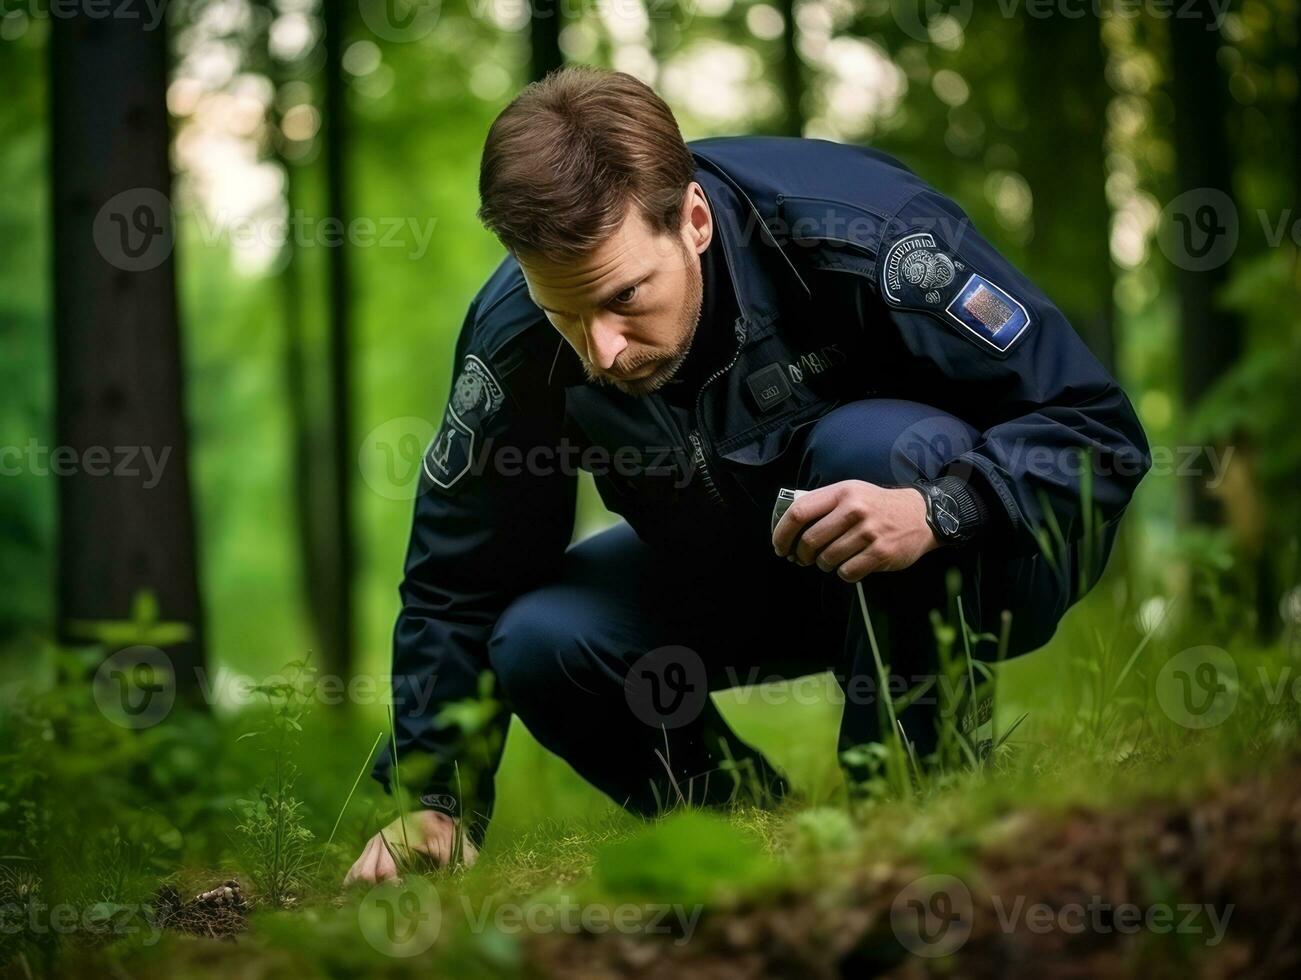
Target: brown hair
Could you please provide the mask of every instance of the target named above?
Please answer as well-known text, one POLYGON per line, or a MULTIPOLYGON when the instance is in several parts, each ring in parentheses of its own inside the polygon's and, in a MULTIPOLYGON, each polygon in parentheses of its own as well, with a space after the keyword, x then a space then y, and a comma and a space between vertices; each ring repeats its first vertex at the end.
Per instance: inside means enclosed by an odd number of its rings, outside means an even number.
POLYGON ((589 67, 565 67, 526 87, 501 113, 490 128, 481 160, 479 218, 512 253, 562 259, 585 255, 609 237, 623 221, 630 203, 635 204, 655 232, 677 231, 683 199, 696 167, 670 108, 648 86, 628 74, 589 67))

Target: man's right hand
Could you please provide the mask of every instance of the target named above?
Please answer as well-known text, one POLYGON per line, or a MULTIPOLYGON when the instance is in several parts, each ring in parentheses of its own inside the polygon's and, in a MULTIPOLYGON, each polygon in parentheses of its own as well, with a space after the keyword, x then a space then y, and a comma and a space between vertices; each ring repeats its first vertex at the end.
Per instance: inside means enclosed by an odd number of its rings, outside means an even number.
MULTIPOLYGON (((399 877, 399 869, 394 859, 395 853, 406 861, 412 856, 405 853, 408 843, 413 854, 423 855, 440 868, 447 866, 453 857, 456 846, 457 824, 455 819, 443 813, 430 810, 420 810, 406 815, 405 837, 401 817, 390 824, 368 841, 360 857, 355 861, 344 880, 345 887, 354 884, 374 884, 399 877)), ((465 865, 472 865, 477 858, 477 849, 467 836, 462 838, 460 859, 465 865)))

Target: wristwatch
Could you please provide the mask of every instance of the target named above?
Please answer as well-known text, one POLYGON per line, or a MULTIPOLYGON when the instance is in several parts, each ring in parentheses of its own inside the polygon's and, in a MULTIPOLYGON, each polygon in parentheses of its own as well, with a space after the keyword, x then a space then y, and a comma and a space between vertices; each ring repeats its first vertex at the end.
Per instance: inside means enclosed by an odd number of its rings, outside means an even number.
POLYGON ((985 509, 979 495, 968 486, 966 482, 955 476, 945 476, 933 481, 925 481, 914 484, 914 488, 921 494, 925 502, 927 523, 941 544, 962 544, 971 540, 984 522, 985 509))

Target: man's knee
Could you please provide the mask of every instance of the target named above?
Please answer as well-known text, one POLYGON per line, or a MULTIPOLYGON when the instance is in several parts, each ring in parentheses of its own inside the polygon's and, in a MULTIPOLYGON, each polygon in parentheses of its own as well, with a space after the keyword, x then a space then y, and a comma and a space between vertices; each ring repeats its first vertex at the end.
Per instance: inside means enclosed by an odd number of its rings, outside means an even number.
POLYGON ((854 479, 890 486, 906 485, 937 475, 945 464, 971 449, 980 434, 970 425, 930 405, 895 399, 872 399, 849 403, 829 413, 811 427, 801 462, 801 486, 808 488, 854 479))
POLYGON ((497 682, 499 693, 510 708, 527 722, 540 712, 565 711, 572 698, 586 690, 579 678, 586 674, 576 620, 555 597, 545 590, 523 595, 514 601, 499 618, 488 645, 489 661, 497 682))

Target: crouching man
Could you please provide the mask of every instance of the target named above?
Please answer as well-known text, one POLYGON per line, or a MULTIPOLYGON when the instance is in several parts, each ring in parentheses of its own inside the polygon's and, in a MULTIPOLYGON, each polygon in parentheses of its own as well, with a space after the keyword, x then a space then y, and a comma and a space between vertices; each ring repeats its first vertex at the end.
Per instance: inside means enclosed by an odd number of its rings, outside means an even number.
MULTIPOLYGON (((936 614, 952 625, 957 608, 972 631, 1005 636, 1009 656, 1039 648, 1100 572, 1129 499, 1149 464, 1146 441, 1129 401, 1051 302, 973 228, 959 207, 888 156, 860 147, 804 139, 720 138, 686 144, 667 105, 631 76, 574 67, 527 88, 493 123, 481 159, 479 215, 510 253, 473 300, 456 348, 452 394, 424 461, 395 637, 396 740, 375 773, 388 786, 395 754, 421 809, 407 830, 413 847, 442 862, 458 847, 471 859, 491 813, 494 775, 510 712, 548 749, 625 808, 648 815, 684 800, 707 805, 781 796, 787 784, 762 754, 731 731, 707 693, 758 676, 793 676, 831 670, 846 692, 841 749, 885 739, 876 670, 857 583, 891 676, 912 682, 937 670, 936 614), (604 503, 624 521, 571 547, 578 469, 592 471, 604 503), (497 713, 467 712, 489 671, 497 713), (803 490, 773 527, 774 503, 783 489, 803 490)), ((903 709, 897 721, 920 760, 937 747, 935 694, 903 709)), ((394 875, 393 854, 377 834, 348 876, 366 882, 394 875)))

